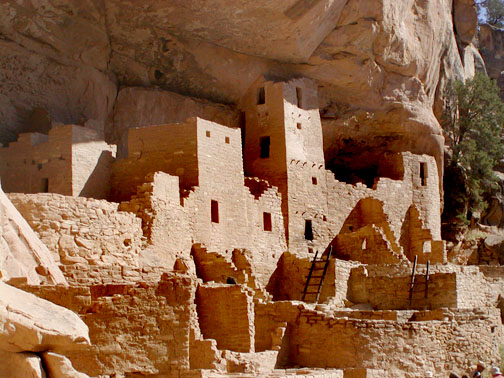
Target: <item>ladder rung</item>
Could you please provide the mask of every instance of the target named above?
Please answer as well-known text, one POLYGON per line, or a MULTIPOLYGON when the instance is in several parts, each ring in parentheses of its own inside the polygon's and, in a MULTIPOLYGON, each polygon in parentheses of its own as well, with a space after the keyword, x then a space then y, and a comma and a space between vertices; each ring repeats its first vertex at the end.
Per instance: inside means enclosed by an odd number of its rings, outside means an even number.
MULTIPOLYGON (((312 274, 311 278, 313 279, 314 278, 321 278, 324 276, 314 276, 312 274)), ((308 278, 308 277, 309 276, 305 277, 308 278)))
POLYGON ((313 268, 314 271, 324 270, 324 267, 320 267, 318 268, 313 268))
POLYGON ((308 286, 318 286, 321 284, 317 283, 308 283, 308 286))
POLYGON ((308 294, 318 294, 318 292, 306 292, 305 295, 308 294))

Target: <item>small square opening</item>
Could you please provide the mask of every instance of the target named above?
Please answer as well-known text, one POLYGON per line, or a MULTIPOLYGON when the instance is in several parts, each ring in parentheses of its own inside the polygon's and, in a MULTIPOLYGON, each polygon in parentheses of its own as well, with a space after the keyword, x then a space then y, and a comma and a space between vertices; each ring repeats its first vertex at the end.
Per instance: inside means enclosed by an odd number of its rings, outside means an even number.
POLYGON ((263 215, 263 227, 264 231, 272 231, 272 222, 271 213, 264 212, 263 215))
POLYGON ((258 93, 257 103, 258 105, 265 104, 265 89, 266 88, 263 87, 259 88, 258 93))
POLYGON ((305 230, 304 235, 306 240, 313 240, 313 233, 312 224, 312 220, 305 220, 305 230))
POLYGON ((219 205, 217 201, 213 200, 211 200, 211 221, 214 223, 219 223, 219 205))
POLYGON ((318 183, 317 178, 316 177, 312 177, 312 183, 313 185, 317 185, 318 183))
POLYGON ((420 162, 420 174, 421 184, 422 186, 426 186, 427 184, 427 164, 424 162, 420 162))
POLYGON ((225 143, 228 144, 230 143, 230 138, 229 137, 225 137, 225 143))
POLYGON ((302 89, 298 87, 296 87, 297 107, 298 106, 299 108, 303 108, 303 102, 302 89))
POLYGON ((206 137, 209 137, 209 139, 211 135, 210 131, 206 131, 206 137))
POLYGON ((297 129, 301 130, 302 129, 302 125, 299 121, 297 124, 297 129))
POLYGON ((270 156, 270 137, 268 136, 264 137, 261 137, 260 140, 260 158, 269 158, 270 156))

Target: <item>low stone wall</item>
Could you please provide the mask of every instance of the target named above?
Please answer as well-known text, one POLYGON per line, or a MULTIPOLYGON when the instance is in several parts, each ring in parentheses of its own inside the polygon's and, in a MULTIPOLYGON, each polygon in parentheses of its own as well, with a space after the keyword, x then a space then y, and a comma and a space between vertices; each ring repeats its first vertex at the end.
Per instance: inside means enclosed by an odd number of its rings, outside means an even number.
POLYGON ((499 357, 497 352, 499 343, 503 336, 499 310, 491 308, 484 308, 477 310, 463 310, 445 311, 442 320, 426 322, 419 321, 401 322, 385 320, 362 320, 332 317, 312 310, 301 310, 289 334, 290 341, 289 358, 292 364, 309 367, 321 367, 386 369, 392 376, 418 377, 427 370, 433 370, 438 377, 452 370, 459 371, 461 367, 467 366, 467 361, 481 359, 488 361, 497 361, 499 357))

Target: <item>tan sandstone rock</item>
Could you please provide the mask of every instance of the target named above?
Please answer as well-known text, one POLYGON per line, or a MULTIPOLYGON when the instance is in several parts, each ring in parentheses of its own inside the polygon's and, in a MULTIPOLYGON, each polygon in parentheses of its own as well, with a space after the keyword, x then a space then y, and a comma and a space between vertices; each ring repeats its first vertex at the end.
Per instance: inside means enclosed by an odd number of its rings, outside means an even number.
POLYGON ((46 376, 45 371, 44 371, 41 358, 37 355, 32 353, 19 353, 7 352, 0 350, 0 378, 7 378, 19 377, 26 378, 45 378, 46 376))
POLYGON ((50 378, 89 378, 89 376, 74 369, 70 360, 66 357, 62 355, 51 352, 43 352, 43 358, 44 364, 46 371, 50 378))
POLYGON ((4 280, 17 277, 26 277, 27 283, 32 284, 39 284, 43 282, 55 284, 66 284, 66 280, 53 258, 50 251, 41 241, 25 220, 12 204, 0 187, 0 268, 1 278, 4 280))
POLYGON ((88 328, 74 312, 25 292, 0 282, 0 350, 15 352, 33 351, 37 352, 51 349, 57 351, 73 349, 81 345, 89 344, 88 328))

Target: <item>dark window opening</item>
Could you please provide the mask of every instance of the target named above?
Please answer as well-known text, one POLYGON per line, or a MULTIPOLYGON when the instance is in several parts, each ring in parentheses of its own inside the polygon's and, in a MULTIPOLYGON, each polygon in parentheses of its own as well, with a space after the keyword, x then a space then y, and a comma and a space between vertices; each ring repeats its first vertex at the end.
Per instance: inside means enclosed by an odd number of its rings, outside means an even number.
POLYGON ((266 88, 262 87, 260 89, 259 87, 257 103, 258 105, 265 104, 265 89, 266 88))
POLYGON ((47 178, 42 178, 41 188, 41 192, 45 193, 49 192, 49 179, 47 178))
POLYGON ((305 239, 308 240, 313 240, 313 233, 312 224, 312 220, 305 220, 305 239))
POLYGON ((271 213, 264 212, 263 215, 263 225, 264 231, 272 231, 272 222, 271 213))
POLYGON ((211 221, 214 223, 219 223, 219 213, 218 202, 214 200, 211 200, 211 221))
POLYGON ((421 184, 422 186, 426 186, 427 184, 427 165, 425 162, 421 162, 420 165, 420 174, 421 184))
POLYGON ((228 144, 230 143, 230 138, 229 137, 225 137, 225 143, 228 144))
POLYGON ((302 95, 302 89, 298 87, 296 87, 297 105, 299 108, 303 108, 302 95))
POLYGON ((317 185, 318 181, 317 183, 317 178, 316 177, 312 177, 312 183, 313 185, 317 185))
POLYGON ((210 137, 211 135, 210 131, 206 131, 206 137, 210 137))
POLYGON ((260 158, 269 158, 270 156, 270 137, 268 136, 266 137, 261 137, 260 140, 260 158))
POLYGON ((302 129, 302 124, 301 123, 297 123, 297 129, 302 129))

